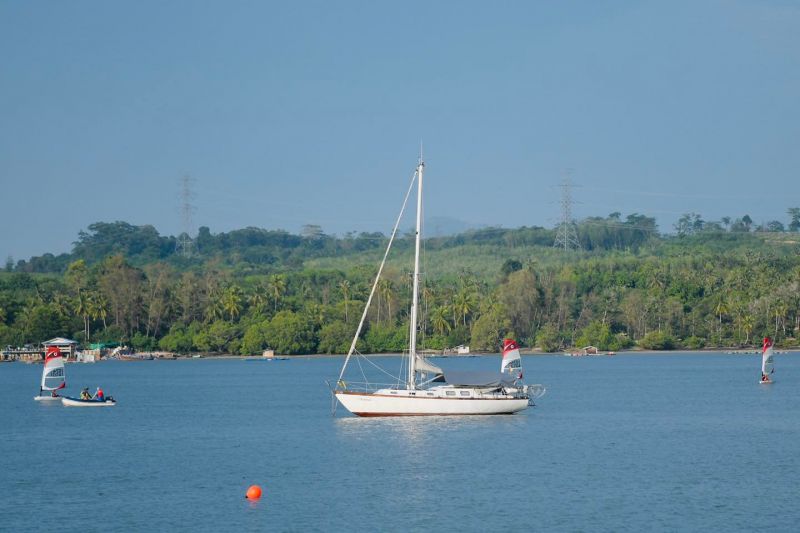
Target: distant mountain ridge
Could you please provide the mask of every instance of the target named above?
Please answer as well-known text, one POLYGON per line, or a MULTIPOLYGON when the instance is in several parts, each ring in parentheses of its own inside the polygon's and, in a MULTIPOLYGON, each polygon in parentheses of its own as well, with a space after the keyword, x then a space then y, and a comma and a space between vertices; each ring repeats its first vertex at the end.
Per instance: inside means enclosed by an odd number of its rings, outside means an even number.
MULTIPOLYGON (((61 273, 73 261, 81 259, 90 264, 99 262, 110 256, 119 255, 138 266, 156 262, 168 262, 180 268, 196 267, 212 260, 216 265, 248 265, 249 271, 260 272, 301 268, 305 262, 312 261, 317 264, 346 262, 349 257, 364 261, 364 255, 383 249, 387 236, 380 232, 349 233, 343 236, 326 235, 320 226, 308 226, 298 235, 284 230, 249 227, 215 234, 206 226, 200 227, 186 251, 178 245, 184 236, 163 236, 151 225, 138 226, 122 221, 93 223, 80 232, 71 252, 57 255, 48 253, 5 265, 6 269, 24 272, 61 273)), ((574 224, 581 250, 585 252, 620 251, 634 252, 645 246, 651 247, 698 245, 718 251, 744 247, 755 250, 776 246, 788 249, 794 247, 799 234, 794 227, 787 231, 770 231, 752 232, 749 227, 732 226, 725 230, 717 224, 703 224, 701 220, 678 227, 679 235, 661 235, 654 218, 634 213, 625 217, 616 212, 606 217, 591 217, 574 224)), ((556 237, 556 228, 529 227, 511 228, 478 226, 450 217, 431 217, 425 228, 425 246, 428 251, 451 249, 463 246, 495 246, 511 255, 520 247, 537 247, 552 248, 556 237)), ((410 250, 413 231, 398 235, 395 250, 410 250)), ((542 250, 536 255, 550 255, 542 250)))

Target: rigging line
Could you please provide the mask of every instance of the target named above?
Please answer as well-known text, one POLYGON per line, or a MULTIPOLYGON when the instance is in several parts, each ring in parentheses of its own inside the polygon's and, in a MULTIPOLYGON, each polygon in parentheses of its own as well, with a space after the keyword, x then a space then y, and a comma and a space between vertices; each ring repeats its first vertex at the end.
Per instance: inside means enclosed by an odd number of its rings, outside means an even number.
MULTIPOLYGON (((370 386, 369 385, 369 381, 367 377, 361 364, 361 358, 356 357, 356 361, 362 374, 362 380, 363 378, 366 387, 370 386)), ((341 377, 340 380, 341 382, 341 377)))
POLYGON ((394 380, 398 383, 400 382, 400 375, 402 375, 402 368, 400 374, 396 376, 390 373, 378 365, 374 362, 364 356, 364 360, 366 361, 378 370, 394 380))
POLYGON ((411 359, 405 355, 410 352, 410 350, 404 349, 400 354, 400 366, 399 373, 396 379, 397 379, 396 384, 398 387, 402 385, 405 379, 401 376, 407 375, 407 369, 406 362, 411 359))
MULTIPOLYGON (((356 359, 362 371, 362 376, 366 383, 368 379, 364 373, 363 369, 361 366, 361 359, 362 359, 387 376, 399 382, 400 378, 390 373, 365 356, 359 352, 356 352, 356 355, 361 356, 356 359)), ((401 374, 402 376, 402 369, 401 374)))
POLYGON ((398 229, 414 184, 418 177, 418 172, 416 168, 413 174, 406 194, 399 214, 396 221, 385 252, 377 274, 364 309, 363 313, 343 366, 338 379, 341 380, 350 359, 354 351, 375 292, 383 269, 390 250, 398 229))

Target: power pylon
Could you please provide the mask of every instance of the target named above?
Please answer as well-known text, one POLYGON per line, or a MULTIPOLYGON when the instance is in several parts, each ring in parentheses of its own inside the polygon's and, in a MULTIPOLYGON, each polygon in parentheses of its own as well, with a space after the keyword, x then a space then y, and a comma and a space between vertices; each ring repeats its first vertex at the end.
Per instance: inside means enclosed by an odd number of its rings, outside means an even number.
POLYGON ((181 188, 180 193, 181 205, 182 233, 178 238, 176 244, 176 252, 185 257, 191 256, 193 252, 193 247, 194 243, 191 237, 193 230, 193 226, 192 215, 195 209, 191 202, 194 197, 192 190, 193 179, 187 175, 181 178, 180 182, 181 188))
POLYGON ((572 249, 580 249, 581 247, 578 239, 576 226, 572 216, 572 205, 571 182, 569 173, 568 172, 563 175, 561 186, 562 191, 561 204, 561 219, 557 229, 556 237, 554 243, 554 248, 561 248, 565 251, 572 249))

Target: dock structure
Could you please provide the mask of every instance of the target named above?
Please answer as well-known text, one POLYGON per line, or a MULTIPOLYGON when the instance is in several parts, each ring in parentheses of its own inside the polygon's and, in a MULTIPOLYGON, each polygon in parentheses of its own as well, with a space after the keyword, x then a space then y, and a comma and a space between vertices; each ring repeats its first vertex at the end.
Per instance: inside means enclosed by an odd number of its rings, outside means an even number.
POLYGON ((44 361, 45 355, 45 348, 33 347, 12 348, 10 346, 0 352, 0 360, 6 362, 18 361, 32 363, 36 363, 44 361))
POLYGON ((36 363, 43 362, 45 358, 47 348, 50 346, 57 346, 67 361, 75 361, 77 358, 77 350, 78 342, 73 340, 58 337, 44 342, 38 346, 26 345, 22 347, 14 347, 8 346, 0 352, 0 361, 6 362, 17 361, 29 363, 36 363))
POLYGON ((77 359, 77 350, 78 342, 74 340, 68 339, 61 337, 57 337, 41 343, 46 348, 52 346, 58 347, 63 357, 68 361, 73 361, 77 359))

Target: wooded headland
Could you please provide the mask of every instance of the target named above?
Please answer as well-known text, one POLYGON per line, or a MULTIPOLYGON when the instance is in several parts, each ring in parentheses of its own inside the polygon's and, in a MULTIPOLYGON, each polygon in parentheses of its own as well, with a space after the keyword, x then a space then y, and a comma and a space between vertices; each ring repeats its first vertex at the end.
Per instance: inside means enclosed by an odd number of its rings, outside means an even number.
MULTIPOLYGON (((800 209, 791 208, 787 226, 777 220, 756 227, 748 217, 709 223, 696 214, 685 214, 675 226, 676 234, 661 235, 653 218, 638 214, 588 218, 575 225, 581 250, 554 249, 555 230, 538 227, 480 229, 452 236, 423 240, 420 339, 421 348, 438 350, 466 343, 476 350, 498 350, 502 337, 516 337, 523 345, 549 351, 591 345, 607 351, 636 346, 648 349, 739 347, 757 345, 761 336, 775 337, 778 346, 796 346, 800 317, 800 209)), ((387 241, 381 232, 328 236, 317 226, 307 226, 301 234, 255 228, 213 234, 202 226, 188 250, 177 245, 181 237, 161 236, 154 227, 117 222, 92 224, 79 235, 70 254, 36 256, 16 263, 9 258, 0 278, 0 345, 19 346, 62 335, 83 342, 122 342, 139 350, 255 354, 270 346, 279 354, 342 353, 349 347, 387 241)), ((398 237, 358 345, 361 352, 398 352, 407 347, 413 237, 398 237)))

